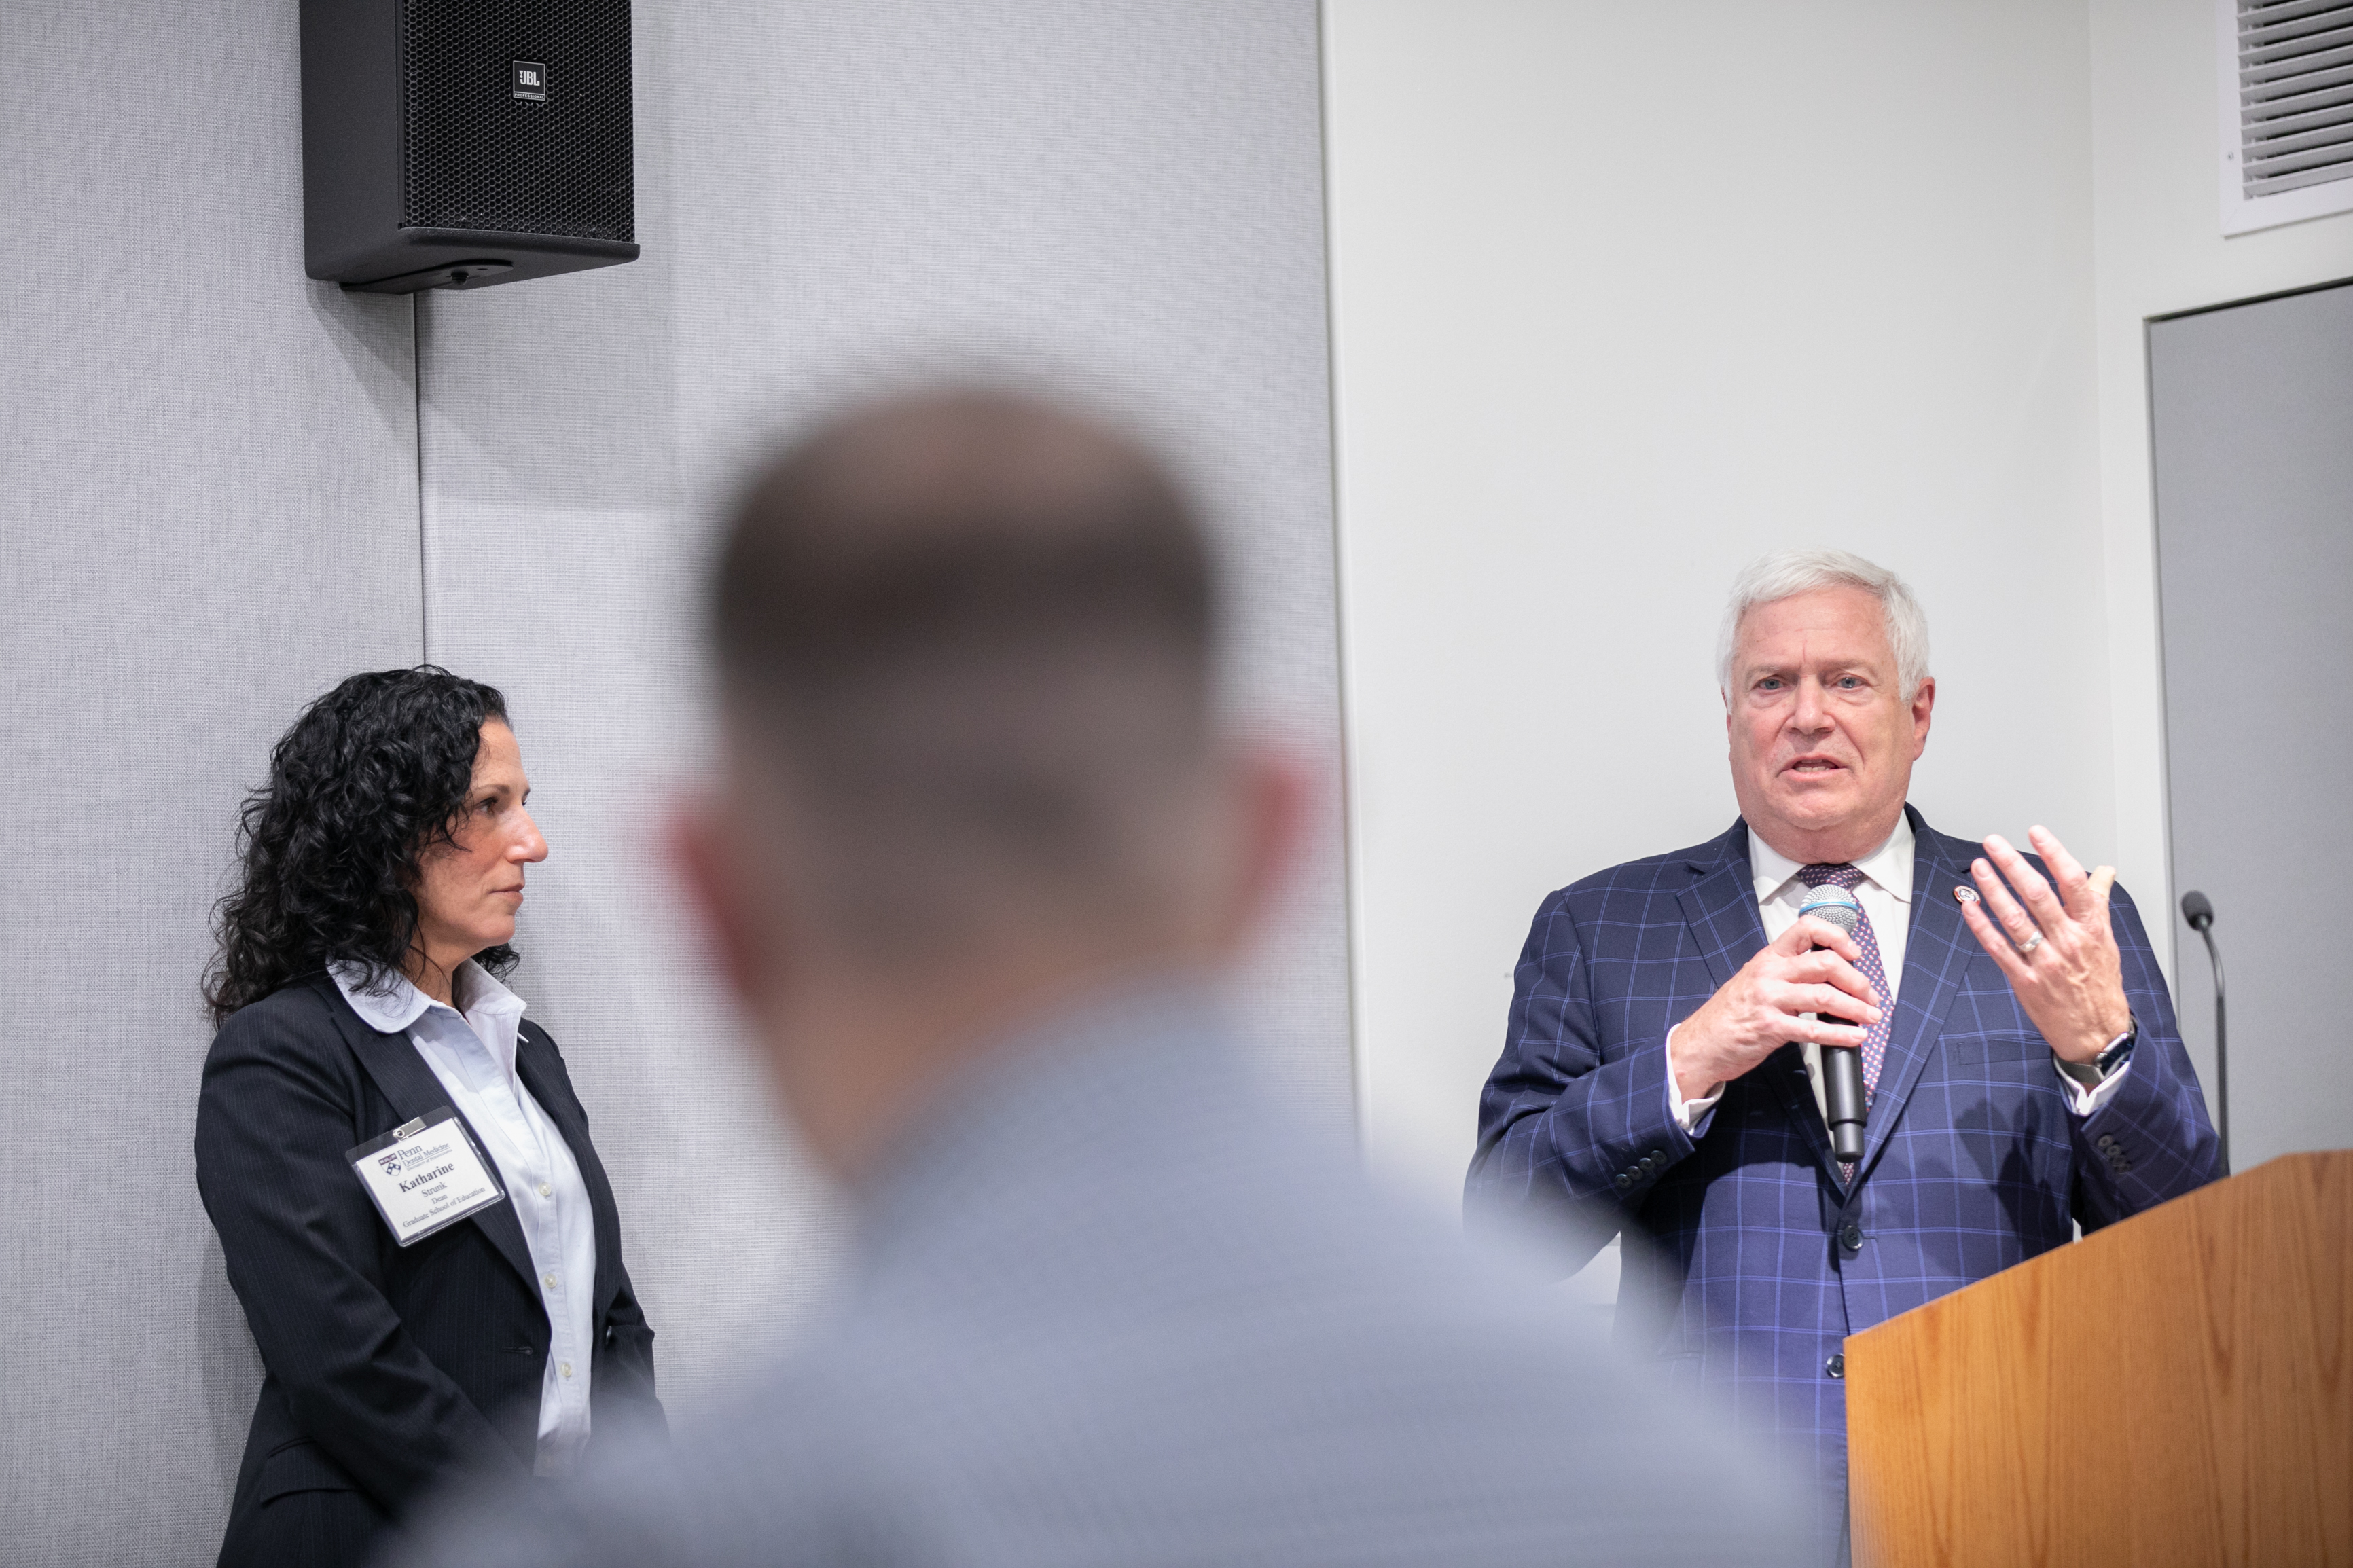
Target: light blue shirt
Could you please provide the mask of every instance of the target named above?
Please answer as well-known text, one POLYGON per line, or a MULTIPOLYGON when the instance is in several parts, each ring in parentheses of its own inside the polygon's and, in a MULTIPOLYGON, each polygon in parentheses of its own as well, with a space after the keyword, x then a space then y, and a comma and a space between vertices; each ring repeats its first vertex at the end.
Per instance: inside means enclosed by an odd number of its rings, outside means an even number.
POLYGON ((359 989, 366 975, 358 964, 330 964, 335 984, 363 1021, 379 1032, 406 1034, 496 1163, 526 1241, 552 1334, 543 1383, 535 1468, 543 1476, 567 1473, 589 1439, 596 1247, 592 1203, 569 1145, 519 1079, 516 1064, 519 1028, 526 1004, 470 960, 452 975, 457 1010, 434 1001, 402 976, 393 975, 388 994, 359 989))
POLYGON ((786 1363, 750 1379, 671 1447, 630 1439, 545 1503, 512 1491, 458 1501, 456 1516, 420 1520, 388 1562, 412 1568, 704 1568, 857 1563, 869 1568, 1039 1568, 1042 1565, 1285 1564, 1285 1568, 1553 1568, 1574 1562, 1641 1568, 1710 1563, 1767 1568, 1821 1560, 1803 1529, 1808 1490, 1738 1449, 1726 1424, 1609 1348, 1604 1330, 1565 1313, 1545 1277, 1468 1245, 1453 1220, 1419 1213, 1371 1188, 1345 1136, 1304 1131, 1295 1098, 1276 1099, 1210 992, 1176 974, 1077 1000, 968 1052, 853 1185, 860 1239, 842 1297, 786 1363))

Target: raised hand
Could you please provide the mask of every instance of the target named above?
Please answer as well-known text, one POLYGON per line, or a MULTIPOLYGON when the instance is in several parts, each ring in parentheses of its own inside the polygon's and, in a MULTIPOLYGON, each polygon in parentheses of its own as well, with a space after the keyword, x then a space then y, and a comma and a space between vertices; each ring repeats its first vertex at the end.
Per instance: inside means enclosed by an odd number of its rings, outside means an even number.
POLYGON ((1765 948, 1671 1035, 1671 1064, 1682 1100, 1703 1098, 1715 1087, 1745 1074, 1786 1042, 1862 1047, 1869 1025, 1878 1019, 1880 998, 1855 966, 1862 955, 1852 936, 1818 919, 1806 916, 1765 948), (1859 1021, 1860 1027, 1805 1015, 1825 1013, 1859 1021))
POLYGON ((2088 1063, 2132 1026, 2121 974, 2120 954, 2111 930, 2108 896, 2116 875, 2110 867, 2089 874, 2052 833, 2039 826, 2030 829, 2029 839, 2052 873, 2048 881, 1999 835, 1985 839, 1986 855, 1971 864, 1975 889, 1957 888, 1965 921, 1986 951, 2002 969, 2027 1016, 2059 1058, 2088 1063))

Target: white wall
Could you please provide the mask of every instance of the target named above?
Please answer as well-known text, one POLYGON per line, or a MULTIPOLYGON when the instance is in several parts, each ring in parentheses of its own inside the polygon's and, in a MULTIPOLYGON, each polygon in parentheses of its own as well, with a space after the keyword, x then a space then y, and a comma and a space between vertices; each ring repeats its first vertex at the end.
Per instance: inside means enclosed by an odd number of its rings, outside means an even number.
POLYGON ((1325 48, 1345 679, 1350 732, 1360 1096, 1367 1150, 1442 1201, 1461 1180, 1528 917, 1545 891, 1620 859, 1701 840, 1733 816, 1710 655, 1722 589, 1741 561, 1782 543, 1838 542, 1909 576, 1931 612, 1941 703, 1913 796, 1935 824, 1968 836, 2046 822, 2085 858, 2116 863, 2170 952, 2160 688, 2151 549, 2144 317, 2353 275, 2353 216, 2223 241, 2216 212, 2213 0, 1947 0, 1896 6, 1842 0, 1640 7, 1514 0, 1327 0, 1325 48))
MULTIPOLYGON (((2214 0, 2094 0, 2090 5, 2094 68, 2091 81, 2094 212, 2094 314, 2099 369, 2099 465, 2112 673, 2116 810, 2120 853, 2132 867, 2168 865, 2162 686, 2159 665, 2145 322, 2147 318, 2353 277, 2353 214, 2223 239, 2217 203, 2217 25, 2214 0)), ((2189 946, 2190 958, 2177 974, 2177 988, 2208 1005, 2204 956, 2174 915, 2163 929, 2189 946)), ((2201 1071, 2211 1072, 2202 1036, 2191 1047, 2201 1071)))
MULTIPOLYGON (((1835 542, 1884 562, 1911 579, 1931 613, 1941 702, 1913 795, 1933 824, 1970 836, 2047 822, 2086 858, 2117 857, 2101 510, 2097 504, 2088 28, 2082 8, 2042 3, 1606 5, 1330 0, 1326 37, 1345 673, 1351 730, 1361 1104, 1367 1148, 1437 1196, 1454 1190, 1472 1146, 1477 1091, 1500 1047, 1514 957, 1545 892, 1618 860, 1711 837, 1735 816, 1711 659, 1721 595, 1739 563, 1777 545, 1835 542)), ((2155 883, 2160 861, 2126 863, 2127 881, 2155 883)))

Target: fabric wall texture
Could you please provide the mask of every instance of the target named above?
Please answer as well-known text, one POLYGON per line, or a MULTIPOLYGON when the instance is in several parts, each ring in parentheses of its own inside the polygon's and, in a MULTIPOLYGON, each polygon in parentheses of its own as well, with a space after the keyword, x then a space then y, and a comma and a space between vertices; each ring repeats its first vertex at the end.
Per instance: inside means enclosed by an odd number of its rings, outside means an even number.
POLYGON ((6 412, 0 419, 0 1561, 31 1565, 208 1563, 260 1371, 194 1186, 191 1137, 199 1068, 209 1037, 197 991, 239 797, 265 774, 269 746, 298 707, 343 672, 417 659, 420 644, 411 311, 406 300, 349 298, 302 278, 295 8, 183 0, 26 0, 0 17, 0 258, 12 285, 0 299, 6 412))
POLYGON ((1166 446, 1219 519, 1243 605, 1233 683, 1240 706, 1324 764, 1327 781, 1314 862, 1247 991, 1276 1076, 1309 1113, 1339 1125, 1350 1114, 1315 9, 1300 0, 790 5, 732 3, 638 7, 639 263, 547 285, 421 300, 427 645, 434 658, 508 690, 552 858, 535 873, 516 985, 563 1044, 624 1206, 625 1244, 657 1330, 664 1387, 687 1408, 723 1393, 746 1364, 735 1346, 788 1334, 819 1290, 836 1221, 829 1199, 777 1138, 734 1029, 682 929, 655 839, 705 723, 692 617, 710 531, 746 463, 783 430, 854 395, 918 376, 1014 374, 1134 424, 1166 446))
POLYGON ((189 1132, 207 1029, 195 994, 240 795, 265 776, 268 747, 302 703, 353 670, 431 658, 507 688, 554 856, 534 880, 515 984, 564 1046, 624 1207, 627 1247, 658 1330, 666 1390, 686 1419, 805 1318, 837 1256, 838 1210, 772 1125, 730 1016, 681 923, 653 833, 707 734, 690 616, 712 521, 734 474, 778 430, 849 395, 945 369, 1038 380, 1147 429, 1179 460, 1222 525, 1242 609, 1232 684, 1238 708, 1325 768, 1324 815, 1310 865, 1244 989, 1283 1093, 1327 1124, 1351 1115, 1315 9, 1310 0, 1132 4, 637 4, 640 263, 609 271, 415 302, 349 296, 301 278, 296 8, 187 0, 22 1, 0 19, 0 181, 12 289, 0 305, 10 413, 0 424, 0 795, 8 879, 0 921, 0 1300, 12 1340, 0 1371, 0 1557, 16 1565, 209 1563, 260 1370, 194 1189, 189 1132))

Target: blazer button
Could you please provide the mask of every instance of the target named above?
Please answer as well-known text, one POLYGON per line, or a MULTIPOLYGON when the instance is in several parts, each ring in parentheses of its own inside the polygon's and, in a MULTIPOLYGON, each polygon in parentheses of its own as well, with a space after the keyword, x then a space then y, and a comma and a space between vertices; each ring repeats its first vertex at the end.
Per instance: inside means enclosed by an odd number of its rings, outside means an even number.
POLYGON ((1615 1176, 1614 1181, 1616 1187, 1621 1190, 1630 1189, 1633 1183, 1633 1179, 1630 1174, 1621 1172, 1615 1176))
POLYGON ((2095 1147, 2104 1152, 2112 1152, 2116 1146, 2113 1136, 2104 1134, 2095 1141, 2095 1147))
POLYGON ((1832 1379, 1842 1380, 1844 1373, 1843 1353, 1834 1353, 1828 1358, 1825 1366, 1826 1373, 1832 1379))
POLYGON ((1863 1242, 1864 1237, 1859 1225, 1850 1222, 1841 1227, 1838 1234, 1838 1240, 1841 1247, 1849 1253, 1858 1253, 1863 1242))

